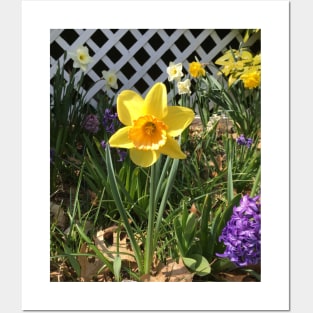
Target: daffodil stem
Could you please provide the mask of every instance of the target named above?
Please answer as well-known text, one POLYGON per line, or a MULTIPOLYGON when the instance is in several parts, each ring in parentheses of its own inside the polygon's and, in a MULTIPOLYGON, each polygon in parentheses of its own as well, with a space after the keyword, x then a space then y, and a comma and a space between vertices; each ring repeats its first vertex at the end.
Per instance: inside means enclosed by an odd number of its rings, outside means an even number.
POLYGON ((175 85, 173 81, 172 84, 172 88, 171 88, 173 92, 172 103, 172 105, 176 105, 176 101, 175 96, 176 96, 175 91, 175 85))
POLYGON ((139 270, 140 273, 142 273, 144 268, 142 265, 142 255, 138 244, 136 240, 133 232, 129 223, 127 213, 125 209, 119 192, 117 183, 113 167, 109 145, 107 145, 106 150, 106 160, 108 175, 109 180, 111 188, 113 198, 117 207, 121 217, 124 224, 124 226, 128 235, 133 249, 139 270))
POLYGON ((154 249, 153 245, 154 241, 153 239, 154 227, 154 220, 156 208, 155 191, 156 193, 156 174, 157 176, 156 164, 151 165, 150 186, 149 204, 148 211, 148 222, 147 235, 145 245, 144 267, 144 271, 145 275, 150 273, 153 257, 154 249))

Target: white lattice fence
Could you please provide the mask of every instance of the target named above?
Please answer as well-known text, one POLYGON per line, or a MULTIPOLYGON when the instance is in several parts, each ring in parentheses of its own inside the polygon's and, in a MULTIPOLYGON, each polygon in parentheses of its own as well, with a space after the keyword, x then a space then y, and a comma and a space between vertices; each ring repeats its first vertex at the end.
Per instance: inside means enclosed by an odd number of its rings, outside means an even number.
MULTIPOLYGON (((118 92, 124 89, 133 89, 144 96, 150 87, 157 81, 167 83, 167 76, 166 69, 171 61, 177 63, 182 61, 185 73, 188 72, 189 63, 197 59, 201 62, 206 63, 213 62, 220 56, 222 51, 230 46, 237 49, 242 38, 243 30, 231 30, 223 29, 219 30, 209 29, 202 30, 196 29, 185 30, 181 29, 120 29, 116 30, 108 29, 52 29, 50 33, 50 89, 53 93, 53 78, 55 74, 58 60, 62 66, 64 64, 64 51, 75 51, 79 45, 87 45, 93 60, 86 73, 85 82, 83 86, 88 92, 86 99, 91 105, 96 106, 95 94, 104 90, 104 82, 101 78, 103 70, 114 70, 118 78, 118 92)), ((71 61, 68 56, 65 61, 65 68, 69 70, 73 67, 71 61)), ((250 39, 249 46, 253 45, 259 39, 258 34, 250 39)), ((210 67, 211 73, 215 73, 214 69, 210 67)), ((65 76, 68 78, 68 71, 65 76)))

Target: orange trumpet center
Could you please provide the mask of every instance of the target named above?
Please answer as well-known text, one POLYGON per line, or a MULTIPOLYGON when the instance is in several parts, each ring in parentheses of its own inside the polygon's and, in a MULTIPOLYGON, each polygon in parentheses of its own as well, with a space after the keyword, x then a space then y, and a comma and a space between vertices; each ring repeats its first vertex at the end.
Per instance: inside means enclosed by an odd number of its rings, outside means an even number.
POLYGON ((155 117, 151 115, 147 115, 140 117, 134 121, 133 127, 129 130, 128 137, 134 144, 137 149, 144 150, 157 150, 165 144, 167 139, 166 132, 168 126, 160 120, 155 117))

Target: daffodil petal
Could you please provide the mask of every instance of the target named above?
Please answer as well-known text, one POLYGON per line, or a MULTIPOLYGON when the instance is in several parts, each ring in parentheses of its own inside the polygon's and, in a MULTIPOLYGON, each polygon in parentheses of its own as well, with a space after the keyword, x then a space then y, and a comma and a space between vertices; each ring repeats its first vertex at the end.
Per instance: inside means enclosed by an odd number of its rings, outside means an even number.
POLYGON ((182 152, 179 144, 176 140, 169 136, 168 137, 165 145, 161 147, 158 151, 163 154, 167 155, 172 158, 179 159, 185 159, 186 157, 186 155, 182 152))
POLYGON ((145 114, 149 114, 161 119, 167 114, 167 93, 165 85, 161 83, 156 83, 149 91, 145 98, 144 103, 145 101, 144 106, 145 114))
POLYGON ((155 163, 158 159, 160 155, 159 149, 158 151, 152 150, 147 150, 131 149, 130 152, 130 157, 133 162, 137 165, 143 167, 148 167, 155 163))
POLYGON ((129 90, 124 90, 118 95, 117 100, 117 111, 119 120, 125 125, 127 126, 131 126, 132 125, 134 120, 138 119, 141 116, 145 114, 143 110, 144 108, 144 100, 140 95, 133 91, 129 90))
POLYGON ((118 130, 110 137, 109 141, 109 145, 113 147, 116 147, 129 149, 134 148, 134 146, 133 142, 129 139, 128 135, 129 129, 132 127, 128 126, 126 127, 124 127, 118 130))
POLYGON ((162 120, 168 127, 167 134, 173 137, 175 137, 181 134, 185 128, 189 126, 194 119, 195 114, 194 113, 191 109, 183 107, 175 106, 169 106, 168 109, 168 113, 166 117, 162 120))

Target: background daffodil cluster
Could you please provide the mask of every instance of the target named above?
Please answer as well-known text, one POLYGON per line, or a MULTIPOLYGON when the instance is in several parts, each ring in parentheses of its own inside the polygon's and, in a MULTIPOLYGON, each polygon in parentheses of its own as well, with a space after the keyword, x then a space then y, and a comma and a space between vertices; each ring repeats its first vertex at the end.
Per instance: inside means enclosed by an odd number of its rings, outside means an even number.
MULTIPOLYGON (((191 88, 191 83, 189 78, 187 78, 183 81, 181 81, 181 78, 184 77, 183 68, 182 63, 178 63, 170 62, 169 66, 167 67, 168 81, 171 82, 176 82, 178 90, 178 94, 181 95, 186 94, 190 95, 191 93, 190 86, 191 88)), ((172 87, 175 88, 175 86, 172 87)))
POLYGON ((253 55, 248 49, 242 48, 239 50, 231 49, 227 51, 219 58, 214 63, 223 67, 220 70, 222 74, 228 77, 228 85, 230 86, 236 81, 240 79, 244 82, 245 87, 249 89, 259 87, 261 83, 261 54, 253 55))
POLYGON ((234 82, 238 80, 242 80, 244 84, 245 88, 249 89, 258 88, 261 84, 261 53, 254 54, 245 45, 249 39, 251 35, 260 31, 260 29, 247 29, 244 36, 243 40, 240 45, 238 50, 232 48, 224 52, 223 56, 222 56, 215 61, 215 64, 222 66, 219 74, 222 74, 228 77, 228 86, 231 86, 234 82))

